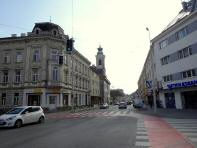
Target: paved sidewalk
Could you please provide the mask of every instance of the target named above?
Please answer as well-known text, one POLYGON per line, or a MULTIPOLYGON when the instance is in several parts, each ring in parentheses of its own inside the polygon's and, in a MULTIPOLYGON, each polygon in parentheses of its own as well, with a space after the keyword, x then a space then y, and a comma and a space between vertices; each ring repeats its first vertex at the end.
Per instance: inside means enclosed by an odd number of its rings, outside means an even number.
POLYGON ((197 119, 197 109, 181 109, 183 110, 175 109, 167 109, 157 108, 157 110, 156 114, 155 114, 153 109, 149 108, 147 109, 134 109, 132 110, 136 113, 138 113, 146 115, 151 115, 161 117, 168 118, 183 119, 197 119))
POLYGON ((149 138, 150 144, 152 148, 194 148, 194 146, 187 141, 178 131, 171 126, 165 121, 162 119, 158 117, 145 117, 144 119, 144 123, 147 130, 147 133, 149 138))

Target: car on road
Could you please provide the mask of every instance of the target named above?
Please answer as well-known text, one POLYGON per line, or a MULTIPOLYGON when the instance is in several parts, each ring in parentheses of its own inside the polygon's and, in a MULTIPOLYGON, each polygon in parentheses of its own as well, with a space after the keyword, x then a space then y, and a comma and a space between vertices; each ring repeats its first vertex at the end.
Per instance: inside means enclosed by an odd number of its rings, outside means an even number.
POLYGON ((119 105, 119 109, 127 109, 127 103, 125 102, 120 102, 119 105))
POLYGON ((143 100, 141 99, 135 99, 133 103, 133 107, 136 108, 143 108, 144 106, 143 100))
POLYGON ((104 103, 100 105, 100 109, 105 109, 109 108, 109 105, 106 103, 104 103))
POLYGON ((23 106, 19 107, 16 107, 12 109, 6 113, 0 116, 0 127, 13 127, 20 128, 22 125, 36 122, 41 123, 43 123, 45 119, 45 116, 43 110, 40 106, 23 106))

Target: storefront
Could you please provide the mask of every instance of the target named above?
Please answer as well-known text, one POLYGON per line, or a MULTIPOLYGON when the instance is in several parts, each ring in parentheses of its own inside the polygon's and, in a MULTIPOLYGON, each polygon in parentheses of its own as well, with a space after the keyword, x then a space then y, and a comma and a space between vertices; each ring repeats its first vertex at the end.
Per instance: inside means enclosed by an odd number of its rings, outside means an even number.
POLYGON ((169 89, 164 90, 160 93, 160 97, 164 102, 165 108, 169 108, 184 109, 197 109, 197 80, 190 80, 192 81, 187 81, 183 82, 168 84, 167 87, 169 89))

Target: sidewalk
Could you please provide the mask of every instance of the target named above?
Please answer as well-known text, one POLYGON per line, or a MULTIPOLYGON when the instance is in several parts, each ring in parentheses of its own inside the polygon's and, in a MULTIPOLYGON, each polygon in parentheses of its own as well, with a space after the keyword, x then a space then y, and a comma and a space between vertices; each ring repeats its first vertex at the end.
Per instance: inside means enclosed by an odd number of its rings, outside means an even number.
POLYGON ((183 119, 197 119, 197 109, 181 109, 183 110, 175 109, 171 109, 157 108, 157 111, 155 115, 153 107, 152 109, 150 108, 148 108, 146 109, 134 109, 132 110, 136 113, 144 114, 145 115, 149 115, 161 117, 168 118, 183 119))

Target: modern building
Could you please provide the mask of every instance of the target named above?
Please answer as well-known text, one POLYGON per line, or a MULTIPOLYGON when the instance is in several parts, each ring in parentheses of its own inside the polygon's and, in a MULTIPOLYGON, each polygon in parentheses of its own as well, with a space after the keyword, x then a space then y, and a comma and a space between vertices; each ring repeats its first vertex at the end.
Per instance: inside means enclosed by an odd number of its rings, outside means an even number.
MULTIPOLYGON (((142 71, 145 75, 145 81, 151 81, 156 86, 151 88, 158 94, 158 98, 161 102, 164 108, 175 108, 179 109, 190 108, 197 108, 197 53, 197 0, 191 0, 186 2, 182 2, 183 8, 171 23, 157 36, 151 40, 152 44, 150 51, 151 50, 153 54, 152 58, 148 59, 148 63, 152 62, 153 67, 148 69, 146 65, 142 71), (148 73, 154 72, 150 78, 148 73)), ((143 84, 146 85, 146 83, 143 84)))
POLYGON ((36 23, 32 31, 26 34, 22 33, 20 37, 14 34, 10 37, 0 38, 0 50, 1 54, 0 61, 0 108, 12 107, 22 105, 39 105, 51 109, 67 106, 73 106, 90 105, 90 75, 89 68, 91 62, 76 50, 69 54, 66 51, 66 47, 69 37, 65 35, 63 30, 59 25, 47 22, 45 23, 36 23))

